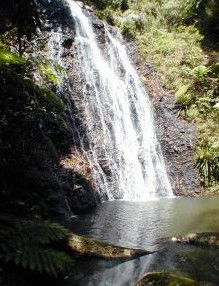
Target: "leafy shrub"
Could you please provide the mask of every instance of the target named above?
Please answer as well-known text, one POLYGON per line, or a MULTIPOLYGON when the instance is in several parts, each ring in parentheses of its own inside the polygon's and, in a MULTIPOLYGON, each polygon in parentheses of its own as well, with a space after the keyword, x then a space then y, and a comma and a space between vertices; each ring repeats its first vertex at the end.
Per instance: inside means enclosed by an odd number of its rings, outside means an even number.
POLYGON ((195 121, 198 117, 199 115, 199 111, 198 107, 194 104, 193 104, 187 109, 186 114, 187 117, 189 121, 190 119, 190 121, 193 120, 195 121))
POLYGON ((57 74, 55 69, 51 64, 47 63, 48 64, 40 64, 39 69, 42 76, 47 80, 55 84, 59 84, 61 81, 57 74))
POLYGON ((91 0, 91 2, 95 4, 95 5, 98 9, 103 10, 109 7, 110 8, 114 9, 112 10, 120 9, 124 12, 125 11, 129 8, 128 0, 100 0, 91 0))
POLYGON ((0 232, 0 248, 1 250, 0 261, 6 264, 10 262, 28 269, 37 271, 41 273, 45 272, 56 277, 61 273, 66 273, 71 270, 74 261, 64 252, 56 250, 52 244, 52 243, 66 239, 69 235, 68 230, 58 224, 45 221, 35 221, 23 219, 18 219, 14 217, 2 214, 0 222, 1 227, 0 232))
POLYGON ((3 65, 16 65, 23 64, 25 63, 25 59, 18 55, 9 51, 10 50, 0 49, 0 64, 3 65))
POLYGON ((194 0, 189 0, 179 1, 169 0, 163 2, 163 7, 162 5, 164 17, 166 18, 168 24, 171 25, 176 25, 187 24, 192 22, 197 12, 198 2, 200 1, 194 0))
POLYGON ((181 105, 186 106, 191 105, 191 104, 193 100, 193 94, 190 92, 189 91, 190 85, 183 85, 185 86, 181 86, 176 93, 177 103, 181 105))
POLYGON ((197 148, 196 157, 196 164, 199 169, 201 177, 202 183, 205 187, 217 185, 217 183, 219 179, 219 143, 217 138, 213 136, 207 136, 203 134, 200 139, 199 147, 197 148))
POLYGON ((122 24, 122 34, 127 37, 131 39, 135 39, 136 35, 136 25, 134 20, 132 19, 126 19, 122 24))
POLYGON ((124 35, 125 35, 132 38, 136 38, 137 35, 142 33, 144 30, 146 26, 145 27, 145 23, 146 25, 144 16, 140 13, 129 13, 127 12, 120 22, 120 27, 124 35))
POLYGON ((107 7, 105 10, 101 11, 100 11, 97 13, 98 17, 99 17, 104 20, 106 20, 107 23, 111 25, 115 25, 116 24, 115 15, 114 17, 114 12, 111 8, 107 7))
POLYGON ((209 71, 209 69, 205 66, 201 65, 196 67, 192 70, 192 74, 197 77, 200 78, 206 77, 208 75, 209 71))

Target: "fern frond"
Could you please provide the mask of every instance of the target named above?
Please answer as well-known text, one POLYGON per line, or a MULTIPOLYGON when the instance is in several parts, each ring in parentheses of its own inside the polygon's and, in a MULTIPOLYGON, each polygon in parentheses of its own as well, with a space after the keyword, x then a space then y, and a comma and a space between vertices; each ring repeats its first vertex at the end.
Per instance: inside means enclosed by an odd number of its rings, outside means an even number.
POLYGON ((41 221, 21 220, 6 216, 0 219, 0 260, 6 263, 10 261, 17 265, 42 273, 42 272, 46 272, 49 274, 57 277, 59 273, 66 273, 71 269, 73 262, 72 258, 65 253, 52 248, 51 242, 57 241, 65 239, 69 236, 69 231, 62 226, 56 223, 52 223, 48 221, 43 222, 41 221))

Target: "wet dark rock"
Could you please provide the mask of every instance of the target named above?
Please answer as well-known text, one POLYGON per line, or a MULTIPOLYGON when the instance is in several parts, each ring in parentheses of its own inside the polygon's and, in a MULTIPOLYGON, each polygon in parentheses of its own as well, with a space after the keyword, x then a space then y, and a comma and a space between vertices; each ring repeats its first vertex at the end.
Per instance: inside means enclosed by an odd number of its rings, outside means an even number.
POLYGON ((194 196, 201 193, 200 180, 198 171, 195 167, 194 162, 194 155, 197 139, 197 134, 195 126, 178 117, 179 110, 175 104, 175 99, 169 95, 164 94, 161 99, 153 98, 153 103, 155 114, 155 121, 157 133, 161 145, 172 187, 175 195, 194 196))
POLYGON ((76 177, 74 187, 74 188, 70 190, 66 193, 66 197, 68 204, 71 210, 74 214, 79 214, 86 213, 90 211, 97 206, 98 200, 97 196, 95 195, 95 191, 92 187, 83 177, 77 176, 76 177))
POLYGON ((107 176, 111 176, 112 172, 111 173, 110 165, 108 159, 103 159, 99 160, 99 163, 103 171, 107 176))
POLYGON ((70 49, 72 46, 74 40, 72 39, 66 39, 62 44, 63 47, 67 49, 70 49))
POLYGON ((92 20, 92 24, 94 28, 100 29, 104 29, 104 25, 102 21, 101 21, 97 18, 93 18, 92 20))
POLYGON ((196 281, 186 277, 181 276, 166 272, 150 272, 152 273, 148 273, 135 284, 135 286, 170 286, 174 285, 179 286, 199 286, 200 284, 196 281))
POLYGON ((44 11, 44 17, 51 23, 52 27, 53 30, 62 27, 62 29, 70 29, 68 28, 74 29, 74 19, 72 18, 70 10, 68 6, 65 1, 57 0, 48 1, 46 0, 40 0, 40 4, 39 5, 44 11))

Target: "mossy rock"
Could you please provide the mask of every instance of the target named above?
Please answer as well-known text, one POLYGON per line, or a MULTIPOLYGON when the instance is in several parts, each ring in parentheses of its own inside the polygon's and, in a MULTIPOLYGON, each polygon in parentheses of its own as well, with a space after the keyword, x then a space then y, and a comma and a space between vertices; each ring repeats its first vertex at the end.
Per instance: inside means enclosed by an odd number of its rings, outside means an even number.
POLYGON ((204 246, 219 247, 219 232, 205 232, 203 233, 194 233, 188 234, 184 236, 177 236, 172 238, 171 240, 178 243, 183 243, 200 246, 204 246))
POLYGON ((13 53, 8 50, 0 48, 0 65, 20 65, 25 63, 25 59, 17 54, 13 53))
POLYGON ((59 78, 55 68, 52 64, 48 63, 44 63, 46 64, 40 64, 39 69, 41 76, 45 78, 48 81, 54 83, 52 84, 57 84, 57 85, 61 83, 61 79, 59 78))
POLYGON ((57 96, 51 89, 44 87, 45 88, 40 88, 41 95, 43 95, 43 97, 47 100, 49 104, 60 110, 63 110, 65 107, 65 105, 60 97, 57 96))
POLYGON ((91 256, 106 259, 129 259, 140 256, 145 255, 152 253, 146 250, 138 249, 127 248, 110 244, 105 242, 95 240, 87 237, 81 236, 74 234, 73 233, 69 239, 69 246, 71 251, 79 255, 86 256, 91 256))
POLYGON ((196 281, 186 277, 176 275, 171 273, 165 272, 150 272, 152 273, 147 273, 144 277, 137 281, 138 282, 134 285, 137 286, 183 286, 199 286, 200 284, 196 281))

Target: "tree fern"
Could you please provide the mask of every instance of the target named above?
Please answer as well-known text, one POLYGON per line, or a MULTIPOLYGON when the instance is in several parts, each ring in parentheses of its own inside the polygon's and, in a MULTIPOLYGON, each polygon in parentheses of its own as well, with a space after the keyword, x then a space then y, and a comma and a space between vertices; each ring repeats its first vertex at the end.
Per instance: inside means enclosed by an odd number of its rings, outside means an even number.
POLYGON ((5 263, 12 262, 15 264, 41 273, 46 272, 51 275, 56 277, 60 273, 65 273, 71 270, 73 259, 64 252, 56 250, 51 243, 66 239, 69 234, 68 230, 58 224, 47 221, 38 221, 19 219, 7 216, 2 216, 0 219, 0 260, 5 263))

